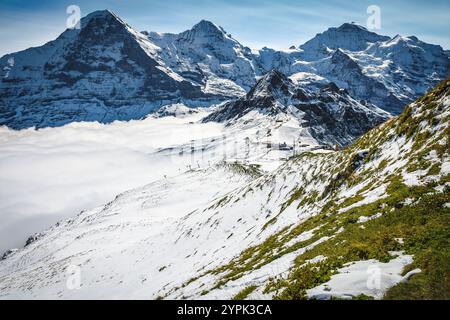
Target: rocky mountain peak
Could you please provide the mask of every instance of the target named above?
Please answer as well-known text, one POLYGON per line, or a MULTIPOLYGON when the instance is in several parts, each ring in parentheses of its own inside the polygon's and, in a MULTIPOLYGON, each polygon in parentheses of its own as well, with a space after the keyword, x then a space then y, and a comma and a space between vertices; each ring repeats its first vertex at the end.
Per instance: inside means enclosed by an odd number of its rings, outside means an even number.
POLYGON ((114 25, 120 25, 124 26, 128 25, 110 10, 99 10, 93 12, 89 14, 85 17, 81 19, 81 26, 82 30, 87 28, 100 27, 106 27, 114 25))
POLYGON ((114 13, 108 9, 103 9, 105 10, 98 10, 94 11, 89 14, 84 18, 81 20, 88 20, 96 18, 99 19, 106 19, 113 18, 119 20, 121 19, 114 13))
MULTIPOLYGON (((62 36, 42 48, 32 48, 14 55, 14 66, 7 75, 15 78, 0 82, 0 95, 5 108, 1 110, 0 124, 6 124, 13 128, 60 126, 75 121, 88 121, 93 119, 106 123, 119 119, 139 119, 160 107, 163 101, 168 104, 178 102, 197 103, 207 96, 199 87, 185 80, 171 71, 157 57, 157 47, 111 12, 107 10, 92 12, 81 20, 81 30, 67 30, 70 36, 62 36), (12 112, 17 105, 27 106, 27 114, 12 112), (42 97, 43 90, 50 93, 42 97)), ((4 63, 5 59, 1 59, 0 66, 4 63)))
POLYGON ((289 79, 283 74, 277 70, 273 69, 262 77, 257 83, 250 91, 246 97, 252 97, 260 95, 265 95, 272 94, 275 90, 279 90, 285 93, 289 93, 289 88, 293 85, 289 79))
POLYGON ((390 37, 379 35, 376 33, 369 31, 365 28, 356 24, 350 23, 345 23, 339 27, 330 28, 324 32, 316 35, 315 37, 301 46, 299 47, 313 56, 319 54, 325 48, 335 50, 339 48, 352 51, 360 51, 366 49, 370 43, 373 43, 381 41, 386 41, 390 39, 390 37))
POLYGON ((337 49, 333 54, 331 57, 331 61, 333 64, 337 64, 344 65, 348 68, 353 69, 360 69, 358 65, 350 56, 345 53, 340 49, 337 49))
POLYGON ((209 21, 205 20, 201 20, 200 22, 194 25, 191 29, 186 31, 179 34, 179 41, 186 41, 192 43, 204 43, 208 44, 219 42, 226 41, 228 37, 224 29, 209 21))
POLYGON ((324 34, 339 33, 344 37, 346 33, 350 33, 360 35, 358 36, 365 39, 369 42, 373 42, 384 41, 390 39, 390 37, 377 34, 377 33, 370 31, 366 28, 362 26, 355 23, 345 23, 340 26, 336 28, 329 28, 326 32, 325 30, 324 34))
POLYGON ((345 145, 376 125, 388 119, 388 114, 380 109, 370 105, 364 105, 350 97, 346 90, 342 90, 333 82, 323 85, 318 92, 295 84, 282 73, 276 70, 272 70, 261 78, 245 97, 224 104, 219 109, 203 119, 203 122, 217 121, 226 123, 228 125, 237 125, 243 121, 247 122, 252 120, 245 116, 253 111, 263 115, 270 121, 281 115, 285 118, 289 118, 301 122, 303 127, 321 144, 334 144, 345 145))
POLYGON ((409 44, 416 43, 419 41, 416 37, 405 37, 398 34, 396 36, 391 39, 387 41, 382 45, 387 46, 404 46, 409 44))

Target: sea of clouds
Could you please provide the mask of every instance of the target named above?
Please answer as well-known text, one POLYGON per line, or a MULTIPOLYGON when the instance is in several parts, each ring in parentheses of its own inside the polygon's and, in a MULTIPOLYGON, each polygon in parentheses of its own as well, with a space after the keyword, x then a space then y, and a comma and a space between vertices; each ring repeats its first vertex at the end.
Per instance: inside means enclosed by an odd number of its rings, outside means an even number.
POLYGON ((209 136, 220 135, 221 126, 217 124, 193 124, 183 119, 169 117, 156 119, 151 118, 140 121, 117 122, 107 125, 96 123, 73 123, 60 128, 30 129, 16 131, 0 126, 0 254, 8 249, 21 247, 30 235, 44 230, 58 221, 75 215, 82 210, 99 206, 110 201, 119 193, 186 170, 188 163, 158 152, 158 150, 176 145, 188 145, 192 139, 201 138, 205 133, 209 136))

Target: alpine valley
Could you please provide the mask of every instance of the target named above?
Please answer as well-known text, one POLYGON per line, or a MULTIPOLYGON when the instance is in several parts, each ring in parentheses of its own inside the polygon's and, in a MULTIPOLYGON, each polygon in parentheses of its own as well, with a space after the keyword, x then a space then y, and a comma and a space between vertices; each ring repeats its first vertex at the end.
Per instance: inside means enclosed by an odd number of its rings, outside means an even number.
MULTIPOLYGON (((58 38, 42 46, 2 56, 0 64, 0 214, 18 219, 13 233, 21 237, 21 245, 2 236, 0 268, 0 299, 421 299, 450 299, 450 52, 412 36, 382 36, 352 22, 326 30, 305 43, 280 52, 266 47, 256 52, 240 43, 222 28, 206 20, 179 34, 137 31, 109 10, 93 12, 81 19, 81 29, 67 29, 58 38), (33 221, 33 229, 20 227, 33 221), (74 276, 79 282, 73 289, 74 276)), ((0 230, 4 234, 16 224, 6 223, 0 230)))

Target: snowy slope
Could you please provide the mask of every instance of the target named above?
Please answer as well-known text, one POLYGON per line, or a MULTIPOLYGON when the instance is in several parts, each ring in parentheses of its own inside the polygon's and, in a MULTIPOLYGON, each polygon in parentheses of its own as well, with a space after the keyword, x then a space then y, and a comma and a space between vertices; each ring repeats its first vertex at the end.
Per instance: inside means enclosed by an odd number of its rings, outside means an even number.
POLYGON ((224 122, 228 125, 238 126, 242 123, 249 124, 254 117, 243 117, 249 112, 257 112, 268 117, 276 118, 280 125, 285 121, 294 121, 299 123, 301 128, 305 131, 320 144, 332 146, 337 144, 341 146, 348 145, 368 130, 385 121, 390 116, 386 112, 370 104, 364 105, 355 100, 345 91, 338 88, 334 83, 324 84, 316 84, 319 90, 311 90, 311 86, 296 85, 280 72, 273 70, 260 79, 245 97, 225 104, 202 121, 213 121, 224 122))
MULTIPOLYGON (((296 298, 329 295, 353 297, 361 293, 380 298, 389 287, 407 279, 401 276, 403 267, 411 262, 413 252, 421 257, 425 249, 442 240, 440 234, 448 231, 442 223, 431 224, 432 219, 448 216, 448 176, 450 172, 449 142, 450 84, 448 80, 427 96, 408 107, 402 115, 365 134, 348 150, 330 153, 304 153, 291 159, 274 172, 262 175, 255 167, 229 162, 202 169, 194 169, 175 177, 161 180, 144 187, 126 192, 104 206, 82 212, 75 217, 57 224, 32 241, 24 248, 10 254, 0 262, 0 297, 5 298, 200 298, 231 298, 246 288, 247 298, 296 298), (382 277, 380 287, 373 290, 362 284, 368 280, 361 276, 361 267, 379 263, 382 277), (72 290, 65 285, 68 280, 67 268, 74 265, 79 266, 81 288, 72 290), (424 204, 433 207, 433 213, 410 218, 406 230, 401 219, 414 213, 431 196, 433 200, 424 204), (349 290, 335 274, 340 270, 357 281, 349 290), (318 277, 307 278, 310 273, 318 273, 318 277), (379 236, 384 227, 389 233, 379 236), (420 247, 414 247, 415 241, 420 241, 420 247), (348 262, 355 262, 354 268, 348 266, 348 262), (329 286, 319 287, 324 281, 329 286), (430 232, 423 234, 425 226, 430 232), (360 260, 370 260, 367 265, 360 260)), ((408 276, 422 273, 417 269, 408 276)), ((440 251, 449 249, 441 246, 440 251)))
MULTIPOLYGON (((73 260, 74 265, 92 262, 89 273, 83 281, 83 289, 72 292, 71 298, 97 298, 108 295, 108 290, 113 298, 125 293, 130 298, 150 298, 151 294, 146 287, 151 283, 159 287, 166 285, 167 278, 157 278, 158 270, 166 266, 166 272, 188 276, 192 271, 192 265, 184 263, 184 257, 196 250, 189 243, 180 241, 178 248, 170 245, 177 242, 178 233, 177 224, 189 212, 206 205, 212 199, 248 182, 249 178, 224 167, 217 167, 204 170, 194 170, 173 178, 161 180, 142 188, 123 193, 112 202, 97 209, 82 212, 77 216, 51 228, 46 234, 53 234, 51 243, 42 245, 43 250, 59 251, 65 247, 75 245, 71 254, 77 261, 73 260), (71 226, 83 228, 82 233, 68 233, 61 238, 61 231, 71 226), (96 284, 99 277, 105 279, 108 284, 98 285, 98 293, 90 287, 96 284), (131 281, 124 278, 132 270, 136 277, 131 281), (105 271, 113 267, 113 273, 105 271), (92 261, 92 255, 99 256, 92 261), (144 286, 136 290, 138 284, 144 286), (121 292, 114 293, 119 287, 121 292), (185 270, 179 268, 185 264, 185 270), (123 238, 120 234, 129 235, 123 238), (152 262, 149 266, 149 255, 152 262), (104 226, 99 229, 99 224, 104 226), (173 263, 175 268, 170 268, 173 263)), ((35 298, 48 298, 65 287, 64 262, 57 262, 41 257, 39 253, 31 248, 39 244, 38 240, 26 247, 29 265, 52 265, 47 271, 58 273, 62 278, 56 279, 47 285, 48 294, 36 293, 35 298)), ((39 267, 34 271, 28 270, 37 277, 45 276, 39 267)), ((17 269, 18 264, 10 265, 11 270, 17 269)), ((17 291, 17 297, 26 297, 17 291)))

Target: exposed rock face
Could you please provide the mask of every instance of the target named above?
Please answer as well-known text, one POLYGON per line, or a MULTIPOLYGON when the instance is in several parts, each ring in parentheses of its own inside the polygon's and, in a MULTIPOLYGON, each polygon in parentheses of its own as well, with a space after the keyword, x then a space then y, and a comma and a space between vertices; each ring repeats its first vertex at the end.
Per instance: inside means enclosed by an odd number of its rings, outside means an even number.
POLYGON ((142 117, 166 102, 177 101, 201 100, 208 97, 200 88, 176 75, 155 59, 157 48, 153 46, 141 35, 135 32, 125 23, 109 11, 100 11, 89 15, 81 21, 82 30, 67 30, 58 39, 39 48, 33 48, 3 57, 0 64, 9 63, 11 68, 2 71, 0 89, 1 100, 0 123, 17 129, 34 126, 39 127, 60 125, 74 121, 92 120, 107 122, 119 119, 133 119, 142 117))
POLYGON ((177 117, 183 117, 188 115, 197 113, 199 112, 197 109, 189 108, 184 105, 180 104, 174 104, 172 105, 168 105, 164 106, 156 111, 153 115, 156 117, 170 117, 168 116, 177 117))
POLYGON ((365 105, 355 100, 344 90, 340 89, 333 83, 322 86, 320 90, 314 91, 296 85, 280 72, 273 70, 260 79, 245 97, 225 104, 219 109, 204 119, 204 122, 214 121, 223 122, 229 125, 233 124, 249 112, 256 110, 261 113, 270 116, 275 116, 279 114, 286 114, 300 120, 303 127, 308 129, 313 137, 320 143, 345 145, 351 142, 364 133, 387 119, 389 114, 370 104, 365 105))

